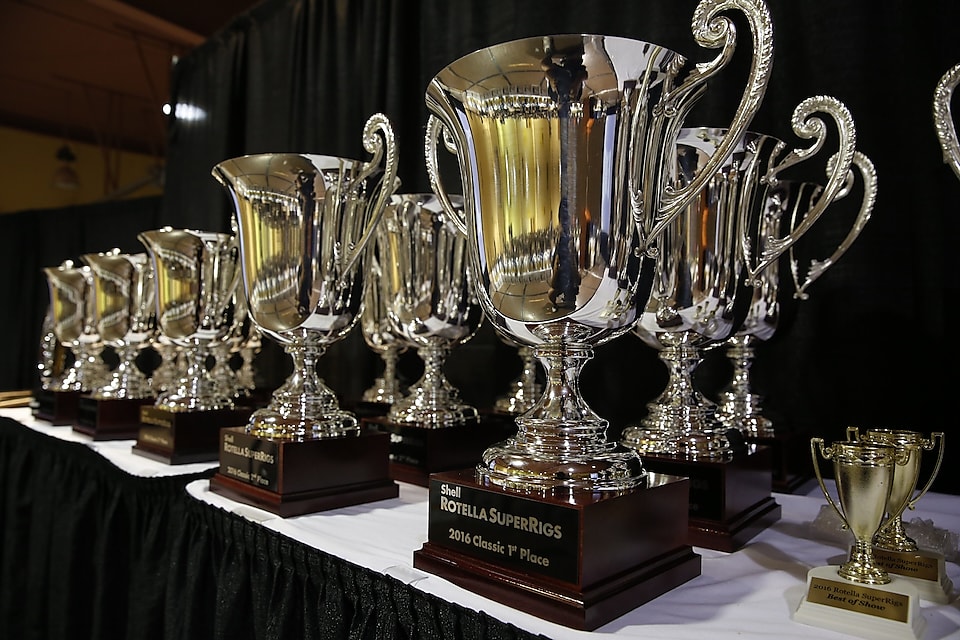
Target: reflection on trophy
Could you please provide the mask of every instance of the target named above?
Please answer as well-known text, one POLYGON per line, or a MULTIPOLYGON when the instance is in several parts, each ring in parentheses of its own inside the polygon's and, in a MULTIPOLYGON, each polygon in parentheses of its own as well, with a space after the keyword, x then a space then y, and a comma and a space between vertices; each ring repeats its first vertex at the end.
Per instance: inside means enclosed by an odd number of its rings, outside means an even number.
POLYGON ((943 458, 943 432, 933 432, 928 439, 916 431, 885 429, 867 429, 862 435, 856 427, 847 427, 848 440, 891 446, 906 456, 905 464, 895 466, 892 491, 887 507, 888 515, 887 523, 878 530, 873 540, 877 562, 890 573, 902 576, 916 586, 922 597, 942 603, 950 602, 952 582, 946 574, 943 555, 933 551, 920 550, 915 540, 908 536, 903 526, 902 515, 906 509, 914 509, 916 504, 931 487, 939 471, 943 458), (921 469, 922 451, 930 451, 938 446, 938 456, 926 482, 921 489, 917 490, 921 469))
POLYGON ((138 233, 138 238, 145 246, 153 263, 158 327, 163 336, 180 348, 184 370, 176 382, 158 394, 155 403, 141 409, 141 426, 133 452, 173 464, 217 459, 219 428, 245 419, 249 412, 235 408, 236 387, 219 380, 208 362, 217 360, 217 351, 233 329, 237 318, 235 293, 239 283, 239 251, 235 237, 225 233, 167 227, 138 233))
POLYGON ((125 254, 115 249, 107 252, 85 254, 80 257, 90 268, 93 275, 94 312, 97 332, 105 345, 113 350, 119 360, 104 385, 79 400, 76 429, 81 430, 97 439, 131 439, 136 437, 140 421, 140 407, 155 401, 149 377, 138 366, 137 359, 143 350, 149 347, 156 329, 153 272, 146 254, 125 254))
POLYGON ((374 250, 372 255, 368 257, 371 277, 365 289, 364 309, 360 319, 362 333, 367 346, 378 355, 383 363, 383 372, 362 395, 361 402, 382 406, 384 410, 375 412, 381 414, 403 395, 404 390, 399 379, 397 369, 400 354, 406 351, 407 345, 391 327, 388 316, 387 301, 386 280, 380 254, 376 253, 376 243, 371 243, 370 247, 374 250))
POLYGON ((340 408, 337 397, 319 376, 315 366, 327 347, 345 337, 358 322, 363 306, 367 248, 388 200, 397 187, 397 154, 393 131, 385 115, 377 114, 368 119, 363 132, 363 146, 374 157, 368 162, 330 156, 295 154, 262 154, 229 159, 215 166, 212 173, 232 197, 239 235, 244 291, 251 319, 261 331, 281 343, 293 360, 293 372, 272 396, 268 405, 254 412, 246 426, 223 430, 220 454, 220 470, 211 481, 212 490, 285 516, 312 512, 396 496, 399 490, 388 474, 388 435, 372 428, 361 428, 355 415, 340 408))
POLYGON ((898 576, 891 576, 874 558, 873 536, 900 514, 890 500, 896 476, 908 461, 908 453, 891 445, 860 441, 845 441, 826 446, 822 438, 812 438, 810 444, 813 466, 821 489, 827 501, 854 536, 855 542, 847 561, 838 566, 818 566, 808 572, 807 591, 793 618, 801 622, 867 637, 921 637, 927 622, 919 612, 919 594, 915 587, 898 576), (824 481, 818 460, 818 452, 824 459, 833 461, 833 473, 838 501, 834 500, 824 481))
POLYGON ((60 378, 52 383, 51 394, 39 394, 36 417, 58 424, 67 424, 75 426, 80 395, 98 389, 106 383, 110 371, 101 356, 104 346, 96 329, 93 290, 93 274, 88 266, 75 267, 72 260, 66 260, 58 268, 43 268, 47 280, 50 297, 50 310, 53 320, 53 332, 60 344, 73 353, 73 360, 64 370, 60 378))
POLYGON ((700 559, 686 543, 688 479, 645 472, 638 453, 606 439, 607 422, 590 408, 579 391, 579 377, 595 348, 630 331, 649 291, 651 262, 643 254, 655 252, 658 237, 729 156, 759 105, 766 83, 773 38, 766 7, 757 1, 741 5, 750 21, 756 55, 730 134, 691 184, 674 189, 663 170, 673 151, 672 139, 703 89, 701 82, 723 68, 736 43, 727 21, 717 16, 720 4, 705 0, 698 7, 692 24, 701 44, 730 47, 709 65, 691 66, 678 54, 647 42, 599 35, 559 35, 517 40, 479 50, 447 65, 428 85, 427 164, 431 185, 449 217, 467 239, 478 298, 494 329, 533 349, 546 370, 543 394, 531 409, 516 418, 517 435, 487 449, 476 469, 431 475, 429 541, 414 555, 415 566, 562 624, 589 630, 700 574, 700 559), (519 531, 507 533, 449 509, 451 494, 474 509, 491 508, 563 527, 560 541, 519 531), (457 157, 465 202, 462 216, 450 203, 436 157, 439 141, 457 157), (501 539, 511 547, 538 549, 539 564, 502 552, 471 547, 473 537, 501 539), (599 541, 589 531, 617 531, 616 540, 599 541), (465 532, 467 543, 449 539, 451 529, 465 532), (664 572, 652 565, 669 557, 672 569, 664 572))
POLYGON ((933 103, 933 114, 935 130, 943 153, 944 162, 949 166, 960 179, 960 143, 957 136, 956 123, 952 115, 951 103, 954 91, 960 82, 960 64, 957 64, 946 72, 939 81, 935 89, 933 103))
POLYGON ((498 333, 498 337, 503 343, 515 348, 521 360, 522 368, 519 376, 509 383, 508 391, 496 398, 493 407, 495 412, 511 415, 519 415, 531 410, 544 391, 537 377, 538 371, 538 363, 533 347, 518 343, 504 333, 498 333))

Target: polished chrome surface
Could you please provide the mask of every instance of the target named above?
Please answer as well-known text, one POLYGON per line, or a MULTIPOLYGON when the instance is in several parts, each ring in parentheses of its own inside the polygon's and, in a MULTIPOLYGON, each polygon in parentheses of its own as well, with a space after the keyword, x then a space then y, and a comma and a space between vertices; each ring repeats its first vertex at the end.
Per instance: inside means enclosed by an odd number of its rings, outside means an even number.
POLYGON ((282 345, 293 360, 293 372, 273 394, 268 406, 253 413, 247 429, 261 436, 283 438, 318 438, 360 433, 356 415, 341 409, 337 398, 317 374, 316 363, 329 345, 345 337, 357 324, 362 310, 365 275, 364 254, 390 196, 397 189, 397 152, 393 131, 386 117, 375 113, 367 121, 362 138, 365 150, 374 156, 367 162, 331 156, 285 153, 252 155, 222 161, 212 172, 232 197, 240 243, 244 290, 251 318, 259 329, 282 345))
MULTIPOLYGON (((394 194, 387 206, 377 234, 376 247, 383 271, 380 283, 391 331, 417 352, 424 365, 423 375, 389 409, 387 416, 392 422, 434 428, 465 424, 478 418, 478 409, 461 401, 459 390, 444 376, 443 367, 451 351, 472 338, 482 323, 483 314, 476 297, 469 269, 466 239, 448 219, 434 194, 394 194)), ((453 207, 460 207, 462 201, 452 196, 453 207)))
POLYGON ((364 392, 361 397, 362 401, 388 405, 392 404, 404 394, 405 386, 401 384, 397 369, 399 357, 409 346, 391 326, 387 305, 389 297, 389 280, 385 277, 380 255, 377 249, 378 242, 371 242, 370 246, 372 255, 368 256, 370 276, 366 285, 364 307, 360 320, 362 335, 367 346, 378 355, 383 363, 383 371, 364 392))
POLYGON ((48 285, 51 312, 54 320, 53 331, 60 343, 73 353, 73 361, 64 371, 60 379, 51 383, 51 389, 58 391, 73 391, 94 392, 107 383, 109 376, 109 369, 102 358, 104 346, 96 327, 93 287, 93 274, 88 266, 75 266, 72 260, 66 260, 58 267, 43 269, 48 285))
POLYGON ((235 237, 229 234, 189 229, 174 229, 167 227, 138 234, 152 261, 156 287, 157 324, 161 333, 172 342, 182 347, 187 367, 172 387, 158 394, 155 405, 174 412, 219 410, 234 407, 234 394, 225 390, 208 368, 208 358, 215 357, 217 345, 226 338, 235 323, 236 305, 235 293, 239 283, 239 251, 235 237))
POLYGON ((956 86, 960 83, 960 63, 947 70, 938 82, 934 92, 933 109, 934 126, 943 154, 944 162, 949 165, 956 175, 960 179, 960 144, 957 137, 956 122, 953 117, 951 103, 956 86))
POLYGON ((905 465, 907 461, 906 453, 890 445, 856 441, 835 442, 828 447, 822 438, 812 438, 810 444, 814 470, 824 496, 854 536, 855 542, 849 558, 837 569, 840 576, 851 581, 864 584, 886 584, 891 581, 888 572, 875 562, 872 542, 877 531, 889 521, 889 502, 897 468, 905 465), (839 501, 835 501, 826 487, 819 464, 818 451, 820 456, 833 462, 833 475, 839 501))
POLYGON ((493 405, 494 411, 513 415, 520 415, 531 409, 543 393, 543 387, 538 380, 539 364, 533 348, 529 346, 520 344, 508 336, 501 333, 497 336, 504 343, 516 349, 521 361, 521 371, 518 377, 511 381, 507 391, 496 398, 493 405))
POLYGON ((638 453, 606 440, 607 422, 591 410, 579 392, 579 375, 595 347, 629 331, 646 299, 644 253, 655 254, 659 234, 693 198, 728 155, 758 108, 767 82, 772 54, 772 27, 763 2, 717 2, 703 0, 693 15, 693 30, 699 45, 724 49, 711 63, 692 65, 676 53, 650 43, 600 35, 556 35, 522 39, 482 49, 447 65, 427 86, 426 102, 431 114, 427 124, 426 157, 431 186, 469 242, 479 299, 495 329, 534 349, 547 371, 544 391, 535 406, 518 418, 518 436, 486 450, 477 473, 495 483, 524 490, 563 488, 616 491, 642 485, 647 480, 638 453), (667 184, 663 159, 672 156, 675 133, 705 87, 703 83, 727 65, 737 41, 730 19, 717 14, 730 8, 742 10, 750 25, 755 48, 746 88, 731 125, 732 134, 694 182, 679 189, 667 184), (465 204, 463 218, 450 208, 436 158, 440 141, 457 156, 465 204))
POLYGON ((908 536, 903 526, 902 515, 906 509, 914 509, 918 501, 931 487, 939 471, 943 458, 944 432, 932 432, 928 438, 915 431, 891 429, 866 429, 862 434, 857 427, 848 427, 847 432, 848 439, 875 444, 893 446, 907 457, 904 465, 896 465, 890 498, 888 504, 887 523, 880 528, 874 538, 874 543, 876 547, 894 551, 912 552, 918 550, 917 542, 908 536), (923 451, 930 451, 938 447, 938 456, 925 484, 918 491, 917 487, 921 470, 921 458, 923 451))
POLYGON ((150 347, 157 330, 154 273, 146 253, 128 254, 113 250, 108 252, 84 254, 79 258, 91 268, 93 276, 94 308, 97 330, 105 345, 114 348, 119 363, 111 372, 108 382, 91 395, 99 399, 141 399, 154 397, 150 379, 138 366, 137 359, 143 350, 150 347))

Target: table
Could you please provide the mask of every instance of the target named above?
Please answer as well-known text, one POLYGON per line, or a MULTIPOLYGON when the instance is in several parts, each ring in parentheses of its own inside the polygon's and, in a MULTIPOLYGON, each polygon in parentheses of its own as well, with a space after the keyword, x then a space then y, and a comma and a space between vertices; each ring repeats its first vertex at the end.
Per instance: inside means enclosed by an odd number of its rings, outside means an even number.
MULTIPOLYGON (((543 636, 559 640, 610 637, 682 640, 777 636, 783 640, 849 638, 842 634, 794 622, 790 617, 803 595, 808 568, 840 562, 849 543, 839 534, 830 538, 812 525, 825 501, 815 482, 802 494, 773 494, 782 507, 782 518, 735 554, 697 548, 702 557, 702 575, 590 633, 568 629, 489 600, 412 567, 412 554, 426 539, 427 489, 401 482, 399 498, 284 519, 251 506, 239 504, 209 490, 210 465, 180 469, 131 454, 132 441, 95 443, 66 429, 39 424, 19 409, 0 412, 37 432, 85 444, 123 473, 153 482, 168 477, 181 478, 182 500, 170 515, 182 519, 169 524, 161 556, 169 562, 169 570, 157 581, 164 612, 150 616, 162 632, 155 637, 254 638, 277 637, 405 637, 522 638, 543 636)), ((923 518, 952 533, 960 532, 960 496, 928 493, 905 519, 923 518)), ((960 638, 960 610, 955 602, 941 606, 924 601, 921 608, 927 623, 926 639, 960 638)), ((955 547, 948 555, 947 573, 956 586, 960 581, 955 547)))

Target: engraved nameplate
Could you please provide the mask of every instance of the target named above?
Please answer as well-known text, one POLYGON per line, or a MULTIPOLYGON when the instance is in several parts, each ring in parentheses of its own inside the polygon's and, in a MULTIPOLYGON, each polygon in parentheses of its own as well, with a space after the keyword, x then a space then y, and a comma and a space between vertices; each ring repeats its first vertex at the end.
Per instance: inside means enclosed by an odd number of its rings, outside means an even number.
POLYGON ((815 577, 811 577, 807 597, 809 602, 899 622, 908 622, 910 600, 907 595, 872 588, 862 585, 849 582, 841 582, 815 577))
POLYGON ((278 491, 278 476, 279 446, 275 441, 246 434, 223 431, 221 443, 219 472, 224 475, 249 484, 271 491, 278 491))
POLYGON ((938 582, 940 578, 939 567, 939 559, 920 552, 900 552, 874 548, 874 558, 876 562, 890 573, 927 581, 938 582))

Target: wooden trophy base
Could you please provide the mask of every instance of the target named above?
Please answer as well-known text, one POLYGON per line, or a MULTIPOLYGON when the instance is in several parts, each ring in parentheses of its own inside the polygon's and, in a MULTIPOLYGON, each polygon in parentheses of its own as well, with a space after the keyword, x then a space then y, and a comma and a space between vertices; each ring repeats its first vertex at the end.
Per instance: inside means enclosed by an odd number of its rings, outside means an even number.
POLYGON ((430 473, 473 467, 480 462, 484 451, 492 445, 508 438, 516 433, 516 424, 512 416, 483 416, 477 421, 466 424, 435 428, 393 422, 384 417, 366 417, 362 422, 390 435, 389 457, 391 477, 396 480, 424 487, 429 486, 430 473))
POLYGON ((701 574, 701 557, 686 543, 688 479, 649 473, 647 487, 606 495, 602 492, 576 491, 544 496, 519 493, 476 478, 473 469, 436 473, 430 478, 428 540, 414 555, 414 567, 437 575, 478 594, 561 625, 582 630, 593 630, 701 574))
POLYGON ((255 506, 283 517, 288 517, 397 497, 400 488, 390 477, 388 468, 389 434, 370 428, 361 428, 359 435, 301 440, 286 440, 265 438, 248 433, 245 427, 230 427, 221 429, 219 469, 210 481, 210 490, 236 501, 255 506))
POLYGON ((811 458, 809 454, 810 442, 810 435, 805 432, 780 430, 767 434, 752 436, 745 436, 746 443, 769 447, 772 453, 772 488, 775 492, 791 494, 795 492, 807 482, 815 479, 811 458))
POLYGON ((874 546, 873 553, 875 562, 891 574, 899 577, 913 585, 917 590, 921 598, 940 604, 947 604, 953 600, 953 584, 946 572, 944 555, 938 552, 925 550, 911 551, 893 551, 874 546))
POLYGON ((885 585, 873 585, 859 584, 839 577, 837 565, 812 568, 808 573, 806 594, 794 614, 794 621, 874 640, 903 640, 910 637, 916 640, 922 637, 927 622, 920 611, 918 593, 912 585, 896 576, 891 576, 891 582, 885 585))
POLYGON ((78 391, 62 391, 40 390, 34 394, 36 405, 32 413, 34 418, 46 421, 55 426, 71 426, 76 422, 79 399, 82 393, 78 391))
POLYGON ((133 453, 173 465, 219 460, 221 428, 245 425, 254 409, 244 408, 183 412, 175 412, 153 405, 141 407, 140 424, 136 442, 131 449, 133 453))
POLYGON ((96 441, 109 440, 136 439, 140 426, 140 407, 153 404, 156 398, 124 399, 99 399, 89 395, 82 395, 78 401, 77 418, 73 425, 73 430, 90 436, 96 441))
POLYGON ((683 456, 664 454, 642 454, 644 467, 655 472, 690 478, 689 521, 688 543, 694 546, 727 552, 737 551, 757 534, 781 518, 781 507, 771 495, 771 450, 766 447, 749 445, 726 460, 697 459, 692 461, 683 456))

